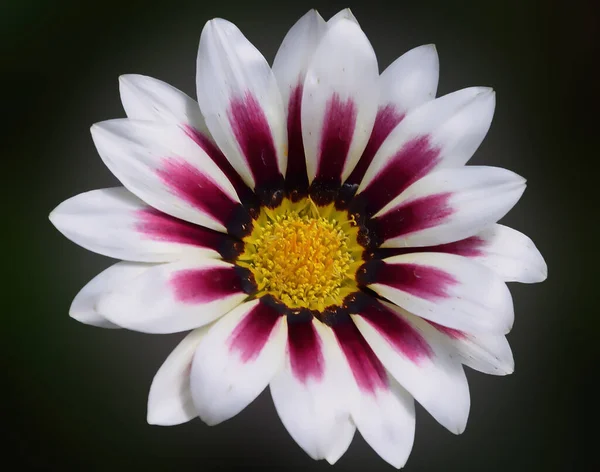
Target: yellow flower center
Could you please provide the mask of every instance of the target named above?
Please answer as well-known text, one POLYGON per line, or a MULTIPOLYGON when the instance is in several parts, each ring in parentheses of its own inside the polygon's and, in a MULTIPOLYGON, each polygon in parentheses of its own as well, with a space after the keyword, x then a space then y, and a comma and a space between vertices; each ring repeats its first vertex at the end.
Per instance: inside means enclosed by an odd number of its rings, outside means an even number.
POLYGON ((333 204, 323 207, 317 207, 309 197, 295 203, 285 198, 281 205, 274 209, 263 207, 254 223, 252 233, 244 239, 244 251, 235 263, 252 271, 258 290, 257 296, 270 294, 291 308, 304 308, 321 311, 328 306, 341 305, 345 296, 357 290, 355 275, 362 262, 362 248, 357 241, 358 227, 346 211, 337 211, 333 204))

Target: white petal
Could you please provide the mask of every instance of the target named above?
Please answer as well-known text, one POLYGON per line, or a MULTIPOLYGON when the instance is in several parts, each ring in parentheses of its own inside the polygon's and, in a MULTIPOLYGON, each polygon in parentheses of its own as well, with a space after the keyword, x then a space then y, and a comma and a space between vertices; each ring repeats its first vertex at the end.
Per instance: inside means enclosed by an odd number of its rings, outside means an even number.
POLYGON ((403 114, 435 98, 438 84, 439 72, 439 61, 436 48, 433 44, 429 44, 414 48, 398 58, 384 70, 380 77, 380 107, 390 104, 394 106, 397 113, 403 114))
POLYGON ((394 378, 441 424, 455 434, 459 434, 465 430, 470 404, 470 399, 467 381, 461 364, 454 360, 443 339, 436 329, 425 322, 404 312, 389 304, 379 305, 377 309, 364 308, 359 315, 353 315, 353 319, 375 353, 394 378))
POLYGON ((512 297, 506 285, 493 271, 470 259, 452 254, 436 253, 411 253, 387 258, 383 262, 377 261, 372 267, 372 282, 369 287, 379 294, 406 310, 433 322, 452 328, 474 333, 504 334, 511 330, 514 319, 512 297))
POLYGON ((96 124, 92 128, 92 135, 99 153, 106 165, 129 190, 150 205, 170 215, 219 231, 225 231, 227 220, 238 209, 239 200, 233 186, 219 168, 200 146, 196 144, 183 128, 175 125, 125 119, 108 121, 96 124))
POLYGON ((109 293, 117 289, 123 284, 128 282, 154 265, 147 264, 124 262, 119 262, 106 269, 95 277, 82 288, 75 297, 69 310, 69 315, 76 320, 82 323, 99 327, 116 329, 121 327, 109 321, 97 312, 96 305, 99 297, 109 293))
POLYGON ((344 423, 344 427, 339 431, 339 435, 335 441, 325 459, 329 464, 334 465, 348 449, 352 442, 356 431, 356 425, 350 420, 344 423))
POLYGON ((242 287, 243 282, 233 265, 217 260, 190 260, 160 265, 148 270, 138 277, 105 296, 100 298, 97 305, 97 311, 119 326, 133 330, 150 333, 172 333, 200 327, 213 321, 240 304, 247 296, 242 287))
POLYGON ((226 236, 169 216, 150 207, 123 187, 90 191, 73 197, 60 204, 50 215, 50 220, 62 234, 84 248, 114 258, 142 262, 166 262, 181 259, 187 256, 203 255, 209 257, 219 257, 218 249, 221 243, 228 241, 226 236))
POLYGON ((292 437, 308 455, 314 459, 326 459, 333 464, 345 451, 350 443, 355 429, 349 418, 349 409, 346 403, 347 393, 344 386, 348 384, 346 374, 341 367, 341 358, 338 346, 329 328, 323 326, 319 321, 288 323, 288 346, 285 364, 271 382, 270 388, 275 407, 282 422, 292 437))
POLYGON ((216 322, 198 348, 194 357, 191 374, 191 385, 193 401, 201 419, 210 426, 235 416, 257 397, 268 384, 282 364, 286 345, 286 319, 271 307, 257 300, 241 305, 216 322))
POLYGON ((506 281, 513 281, 525 283, 536 283, 544 281, 547 277, 547 266, 543 257, 531 239, 525 235, 511 228, 497 224, 482 231, 475 236, 479 243, 477 247, 477 253, 474 259, 492 269, 506 281))
POLYGON ((381 145, 367 170, 358 190, 369 202, 368 211, 373 215, 411 184, 437 167, 455 167, 464 165, 475 151, 487 133, 492 119, 495 102, 495 95, 492 89, 481 87, 473 87, 449 94, 428 102, 409 112, 406 116, 393 130, 381 145))
POLYGON ((190 373, 193 357, 197 347, 208 331, 211 325, 208 325, 190 332, 171 353, 159 369, 154 378, 149 393, 147 418, 148 424, 167 426, 180 424, 189 421, 198 416, 193 404, 190 387, 190 373))
POLYGON ((378 236, 383 240, 382 247, 414 247, 438 245, 460 240, 472 236, 505 216, 516 203, 525 190, 526 182, 522 177, 510 171, 499 168, 479 166, 469 166, 455 169, 444 169, 432 173, 415 183, 381 210, 375 217, 378 236))
POLYGON ((197 89, 199 104, 208 127, 217 144, 249 186, 267 186, 286 169, 286 129, 282 102, 276 79, 262 54, 249 42, 235 25, 223 19, 214 19, 207 23, 201 34, 197 65, 197 89))
POLYGON ((449 328, 439 325, 433 324, 436 329, 445 337, 447 341, 452 347, 458 360, 464 364, 478 371, 493 375, 504 375, 511 374, 514 370, 514 360, 510 346, 505 336, 478 334, 471 334, 449 328))
POLYGON ((353 410, 353 419, 365 440, 375 451, 381 457, 396 468, 400 468, 405 465, 412 450, 414 440, 415 424, 414 398, 392 378, 388 377, 388 388, 380 391, 373 395, 364 394, 360 397, 360 401, 353 410))
POLYGON ((122 103, 128 118, 138 120, 157 121, 174 124, 182 124, 190 126, 204 133, 208 132, 197 102, 181 91, 162 81, 151 77, 133 74, 119 76, 119 86, 122 103))
POLYGON ((343 355, 347 369, 351 372, 350 381, 344 389, 344 394, 349 400, 352 419, 368 444, 386 461, 398 468, 406 463, 413 445, 415 425, 414 401, 411 395, 389 376, 386 370, 355 324, 348 319, 348 323, 340 322, 332 327, 343 355))
POLYGON ((378 67, 374 51, 365 35, 356 23, 348 20, 340 20, 334 26, 330 27, 319 45, 310 64, 304 85, 301 115, 303 139, 306 155, 309 180, 317 179, 323 181, 343 181, 349 175, 362 153, 370 136, 377 110, 378 96, 378 67))

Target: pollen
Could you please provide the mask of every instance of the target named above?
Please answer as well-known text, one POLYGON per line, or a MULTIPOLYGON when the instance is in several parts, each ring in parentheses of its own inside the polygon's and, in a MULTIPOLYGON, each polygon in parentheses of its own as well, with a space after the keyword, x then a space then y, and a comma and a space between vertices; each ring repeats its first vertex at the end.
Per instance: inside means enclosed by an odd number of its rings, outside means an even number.
POLYGON ((284 199, 281 205, 274 209, 263 207, 253 225, 252 233, 244 239, 244 251, 235 263, 251 270, 258 289, 258 296, 271 295, 292 309, 304 308, 321 311, 330 306, 341 305, 347 295, 357 290, 356 273, 363 262, 362 257, 363 247, 357 242, 358 228, 353 218, 344 211, 337 211, 333 204, 322 207, 317 206, 309 197, 298 202, 284 199))

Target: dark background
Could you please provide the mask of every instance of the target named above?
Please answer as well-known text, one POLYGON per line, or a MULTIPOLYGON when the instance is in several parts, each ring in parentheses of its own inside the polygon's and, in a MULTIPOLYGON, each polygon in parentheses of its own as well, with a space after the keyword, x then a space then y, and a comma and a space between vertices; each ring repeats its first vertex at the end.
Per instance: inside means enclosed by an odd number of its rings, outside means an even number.
MULTIPOLYGON (((87 327, 68 318, 68 306, 80 287, 112 261, 79 248, 62 237, 51 225, 46 216, 59 202, 75 194, 116 183, 95 152, 88 130, 93 122, 124 116, 118 97, 117 75, 134 72, 158 77, 195 96, 194 76, 197 43, 204 22, 219 15, 235 22, 271 62, 287 29, 313 5, 327 18, 345 6, 351 6, 377 52, 381 70, 410 47, 435 42, 441 59, 440 95, 469 85, 488 85, 496 88, 498 105, 490 133, 472 162, 510 168, 529 179, 525 196, 504 222, 531 236, 547 259, 550 279, 540 285, 511 285, 517 317, 510 339, 516 361, 516 373, 503 379, 469 371, 472 405, 469 426, 461 437, 450 434, 419 408, 415 445, 406 471, 538 471, 595 470, 591 428, 586 427, 598 400, 592 387, 597 370, 596 302, 598 216, 594 172, 599 156, 591 138, 598 125, 597 99, 598 21, 593 1, 549 2, 343 1, 283 2, 113 1, 92 2, 4 0, 0 1, 1 130, 3 241, 2 393, 3 462, 15 460, 10 470, 48 469, 109 470, 331 470, 325 462, 312 462, 288 435, 278 419, 267 391, 236 418, 211 429, 199 421, 167 428, 146 425, 146 398, 153 375, 182 335, 157 336, 87 327)), ((340 471, 392 471, 357 435, 347 454, 334 467, 340 471)))

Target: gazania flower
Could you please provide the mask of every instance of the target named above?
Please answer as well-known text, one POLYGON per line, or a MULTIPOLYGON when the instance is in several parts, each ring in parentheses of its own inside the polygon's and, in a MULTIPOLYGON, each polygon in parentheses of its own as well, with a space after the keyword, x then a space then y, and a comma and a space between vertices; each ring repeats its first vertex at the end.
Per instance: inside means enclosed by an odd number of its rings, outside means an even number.
POLYGON ((99 154, 124 187, 96 190, 68 199, 52 212, 50 219, 63 234, 85 248, 121 260, 88 283, 72 302, 71 316, 84 323, 109 328, 120 327, 150 333, 190 331, 156 374, 149 393, 148 422, 168 426, 198 417, 211 426, 235 416, 269 386, 277 412, 293 439, 313 458, 335 462, 348 448, 356 429, 382 458, 397 467, 404 465, 412 448, 415 424, 414 399, 454 434, 464 431, 471 401, 462 364, 483 372, 502 375, 513 371, 513 357, 504 335, 512 328, 514 313, 507 281, 538 282, 546 279, 546 264, 529 238, 496 222, 513 207, 525 189, 525 180, 508 169, 465 165, 487 134, 495 107, 495 93, 489 88, 471 87, 434 99, 438 80, 438 59, 434 46, 421 46, 406 53, 379 75, 375 52, 356 21, 346 9, 326 23, 314 10, 304 15, 286 35, 272 67, 233 24, 218 18, 207 23, 201 35, 197 66, 197 102, 167 84, 145 76, 127 75, 120 78, 120 93, 127 117, 93 125, 92 135, 99 154))

